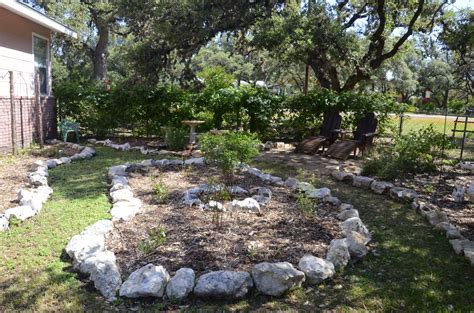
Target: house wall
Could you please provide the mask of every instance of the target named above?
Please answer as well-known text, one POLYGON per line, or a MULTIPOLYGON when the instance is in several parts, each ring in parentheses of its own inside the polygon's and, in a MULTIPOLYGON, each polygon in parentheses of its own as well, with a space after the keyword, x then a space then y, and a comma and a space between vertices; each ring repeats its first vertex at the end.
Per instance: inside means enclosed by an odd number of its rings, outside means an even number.
MULTIPOLYGON (((44 27, 15 14, 3 8, 0 8, 0 97, 6 97, 10 95, 9 78, 8 71, 14 71, 15 82, 14 85, 15 96, 19 96, 34 97, 34 62, 32 37, 34 33, 51 41, 51 31, 44 27)), ((51 88, 51 59, 49 56, 48 73, 48 94, 50 94, 51 88)))
MULTIPOLYGON (((19 148, 25 148, 38 139, 35 99, 30 97, 14 97, 15 106, 16 146, 19 148)), ((0 153, 12 152, 11 107, 11 103, 10 98, 4 97, 0 97, 0 153)), ((56 102, 55 98, 49 97, 41 97, 41 103, 43 115, 43 135, 44 139, 57 138, 56 109, 56 102)))

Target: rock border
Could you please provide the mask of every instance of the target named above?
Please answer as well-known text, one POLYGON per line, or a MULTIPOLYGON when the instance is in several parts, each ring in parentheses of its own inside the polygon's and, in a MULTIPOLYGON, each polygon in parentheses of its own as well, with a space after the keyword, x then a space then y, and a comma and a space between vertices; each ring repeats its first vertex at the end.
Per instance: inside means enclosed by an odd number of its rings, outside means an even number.
POLYGON ((173 300, 183 300, 192 293, 199 298, 226 299, 240 299, 246 296, 252 288, 265 295, 280 296, 290 290, 300 286, 305 282, 309 285, 314 285, 332 277, 336 271, 344 268, 351 260, 355 262, 368 254, 367 244, 371 239, 371 235, 359 217, 359 213, 352 205, 343 203, 331 195, 329 188, 316 188, 307 182, 300 182, 294 178, 290 178, 285 181, 280 177, 270 175, 246 165, 240 166, 240 169, 260 178, 263 182, 290 187, 295 191, 304 192, 308 197, 331 203, 339 203, 341 226, 345 237, 341 239, 332 239, 325 260, 308 254, 301 257, 297 268, 287 262, 270 263, 266 262, 256 264, 250 272, 222 271, 213 271, 202 275, 196 279, 194 271, 189 268, 180 268, 172 278, 162 265, 148 264, 133 272, 127 279, 123 281, 113 252, 105 250, 105 238, 112 231, 114 221, 128 221, 141 211, 141 201, 133 196, 133 192, 128 184, 128 170, 146 167, 161 167, 169 164, 197 166, 204 164, 204 158, 192 158, 185 161, 168 159, 148 160, 133 164, 127 163, 110 167, 107 175, 112 184, 109 193, 112 204, 111 219, 98 221, 85 229, 82 233, 71 238, 66 248, 67 254, 71 257, 74 269, 89 276, 95 287, 109 301, 117 300, 117 292, 120 296, 129 298, 148 297, 167 298, 173 300))
POLYGON ((12 217, 22 221, 24 221, 38 214, 42 209, 43 205, 53 192, 52 188, 48 186, 48 179, 49 175, 48 170, 64 164, 69 164, 74 161, 79 160, 84 160, 92 158, 96 153, 95 149, 89 147, 85 147, 78 144, 74 144, 57 140, 53 140, 48 143, 55 144, 64 145, 79 151, 79 152, 70 157, 62 157, 58 159, 49 159, 45 161, 39 160, 34 162, 36 169, 28 174, 29 182, 29 188, 21 188, 17 195, 19 206, 7 209, 3 214, 0 214, 0 231, 9 231, 10 220, 12 217))
POLYGON ((337 169, 330 174, 337 181, 351 183, 355 187, 371 190, 374 194, 384 195, 396 201, 404 203, 409 203, 411 208, 426 218, 428 222, 434 229, 445 233, 456 254, 463 254, 474 267, 474 242, 463 237, 459 230, 455 225, 451 224, 446 214, 440 210, 436 205, 427 202, 420 199, 417 193, 412 189, 396 186, 391 182, 375 180, 374 178, 350 173, 337 169))

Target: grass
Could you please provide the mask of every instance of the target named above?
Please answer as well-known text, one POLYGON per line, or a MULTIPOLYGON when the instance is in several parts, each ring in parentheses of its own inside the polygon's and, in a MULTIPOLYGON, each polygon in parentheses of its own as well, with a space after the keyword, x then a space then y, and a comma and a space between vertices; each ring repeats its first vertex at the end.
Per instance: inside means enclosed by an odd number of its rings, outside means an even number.
MULTIPOLYGON (((354 204, 360 211, 361 217, 373 233, 375 254, 371 254, 360 263, 348 268, 332 280, 316 287, 295 290, 283 298, 265 297, 254 292, 249 298, 235 303, 214 302, 206 303, 192 298, 182 306, 156 301, 143 301, 138 306, 135 301, 121 300, 112 304, 105 303, 95 290, 80 281, 77 274, 70 272, 70 263, 64 256, 63 250, 70 237, 76 234, 95 221, 108 216, 107 211, 110 206, 106 197, 106 171, 109 166, 141 159, 141 155, 129 152, 124 153, 98 147, 98 154, 94 159, 56 168, 50 171, 50 181, 55 193, 47 203, 40 215, 14 228, 11 232, 0 234, 0 274, 0 311, 128 311, 132 308, 141 311, 157 311, 170 308, 196 312, 267 310, 287 310, 312 312, 322 309, 373 311, 446 311, 450 306, 459 311, 474 311, 474 284, 474 270, 463 257, 454 254, 447 240, 430 228, 421 217, 405 206, 344 184, 336 184, 330 179, 316 176, 316 184, 330 187, 335 195, 347 202, 354 204)), ((281 176, 296 176, 296 169, 280 163, 259 162, 258 167, 281 176)))
POLYGON ((80 308, 88 308, 100 310, 103 305, 102 301, 96 301, 96 294, 90 294, 78 279, 76 274, 69 271, 70 263, 65 257, 63 250, 69 239, 80 232, 91 223, 109 216, 107 212, 110 207, 106 194, 107 189, 106 180, 107 167, 128 161, 138 160, 144 158, 136 153, 120 153, 104 148, 98 148, 98 155, 92 160, 75 162, 69 165, 50 170, 50 176, 49 180, 54 191, 51 199, 47 202, 39 215, 15 227, 9 232, 0 234, 0 274, 0 311, 14 311, 23 310, 50 311, 60 309, 66 311, 76 311, 80 308))
MULTIPOLYGON (((405 116, 403 122, 402 134, 407 134, 412 131, 417 131, 432 125, 435 131, 442 133, 444 133, 444 127, 445 121, 444 117, 413 117, 405 116)), ((463 156, 463 159, 468 160, 474 160, 474 145, 473 141, 474 137, 474 133, 468 133, 463 156)), ((452 158, 459 158, 460 154, 460 146, 462 133, 456 133, 456 141, 457 148, 447 151, 448 156, 452 158)), ((449 116, 446 125, 446 135, 451 138, 454 127, 454 119, 449 116)), ((398 134, 400 120, 399 117, 392 117, 391 122, 391 126, 398 134)), ((467 130, 474 131, 474 123, 468 124, 467 130)), ((464 124, 458 124, 457 129, 463 128, 464 124)), ((474 121, 474 117, 469 120, 474 121)))

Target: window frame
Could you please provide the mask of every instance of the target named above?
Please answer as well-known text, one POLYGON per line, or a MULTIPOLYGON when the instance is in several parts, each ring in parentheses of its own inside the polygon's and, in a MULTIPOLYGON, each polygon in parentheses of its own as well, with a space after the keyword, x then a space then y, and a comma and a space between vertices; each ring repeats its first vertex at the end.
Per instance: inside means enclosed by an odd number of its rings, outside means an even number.
POLYGON ((50 67, 50 39, 37 33, 33 32, 32 33, 32 45, 33 67, 33 89, 35 88, 34 84, 35 84, 36 69, 35 60, 35 45, 34 47, 35 41, 35 37, 45 40, 47 43, 46 50, 47 48, 46 55, 46 92, 41 92, 41 85, 40 88, 40 94, 43 96, 49 96, 50 94, 50 74, 51 76, 50 67))

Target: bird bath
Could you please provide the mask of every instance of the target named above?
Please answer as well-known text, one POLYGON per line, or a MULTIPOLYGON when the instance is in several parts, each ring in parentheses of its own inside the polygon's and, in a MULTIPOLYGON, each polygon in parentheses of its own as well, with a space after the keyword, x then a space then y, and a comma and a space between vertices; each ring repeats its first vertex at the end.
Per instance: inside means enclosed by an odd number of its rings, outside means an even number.
POLYGON ((194 120, 184 120, 186 121, 182 121, 182 122, 190 127, 190 144, 195 144, 196 140, 196 127, 199 125, 204 123, 204 121, 194 120))

